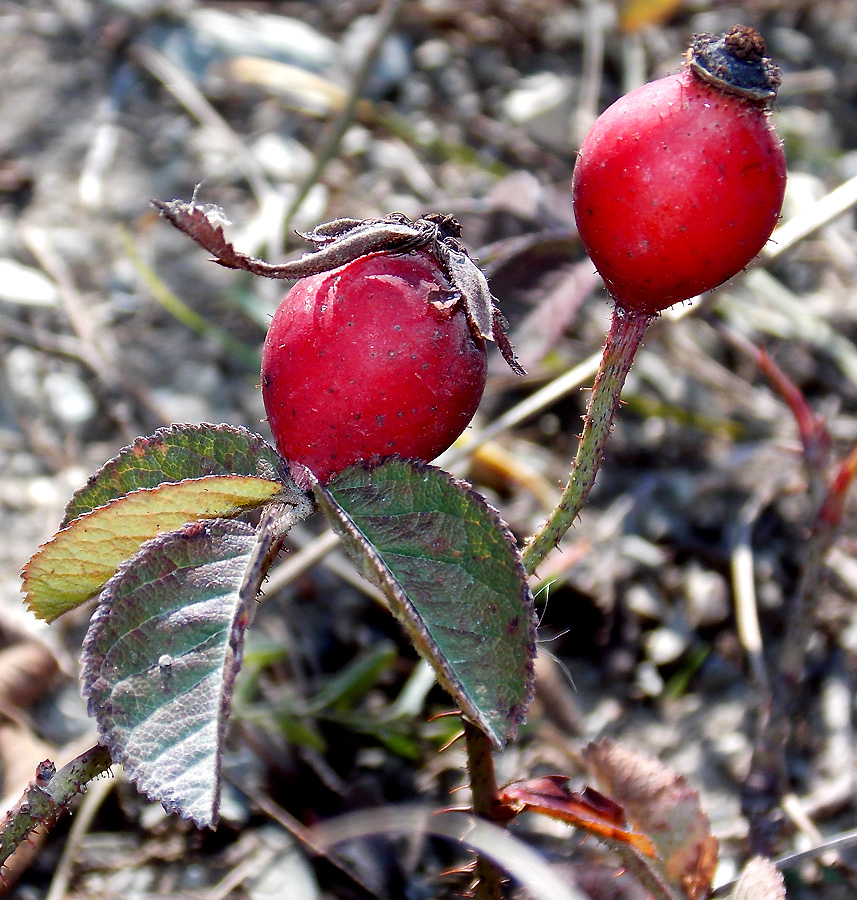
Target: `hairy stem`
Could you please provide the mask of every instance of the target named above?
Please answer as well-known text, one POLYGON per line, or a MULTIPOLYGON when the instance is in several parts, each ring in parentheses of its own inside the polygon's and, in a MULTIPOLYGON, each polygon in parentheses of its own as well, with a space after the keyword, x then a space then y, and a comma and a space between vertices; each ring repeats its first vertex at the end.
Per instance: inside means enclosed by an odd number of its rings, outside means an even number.
POLYGON ((101 745, 96 745, 74 759, 58 771, 49 760, 38 765, 35 777, 29 784, 20 800, 6 815, 0 824, 0 867, 4 864, 14 850, 40 826, 47 829, 54 825, 64 808, 79 794, 84 792, 87 783, 110 769, 112 763, 108 749, 101 745))
MULTIPOLYGON (((484 732, 466 719, 462 718, 464 728, 465 746, 472 798, 472 808, 473 814, 489 821, 496 821, 496 811, 499 805, 498 788, 496 781, 492 748, 490 740, 484 732)), ((474 900, 503 900, 502 885, 503 877, 501 871, 487 857, 479 856, 476 865, 476 873, 477 882, 473 894, 474 900)))
POLYGON ((598 468, 618 409, 622 388, 646 329, 655 316, 626 311, 616 307, 599 369, 590 397, 583 431, 567 485, 557 506, 547 521, 528 542, 523 551, 523 563, 528 574, 532 574, 574 523, 594 484, 598 468))

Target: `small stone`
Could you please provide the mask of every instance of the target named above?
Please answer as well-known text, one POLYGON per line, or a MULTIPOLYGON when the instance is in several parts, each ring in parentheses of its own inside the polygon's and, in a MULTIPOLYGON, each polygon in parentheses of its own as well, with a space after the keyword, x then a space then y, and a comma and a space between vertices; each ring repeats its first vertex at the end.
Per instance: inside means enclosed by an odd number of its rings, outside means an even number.
POLYGON ((677 661, 688 648, 688 636, 668 626, 661 626, 649 633, 646 639, 646 656, 654 666, 662 666, 671 664, 677 661))

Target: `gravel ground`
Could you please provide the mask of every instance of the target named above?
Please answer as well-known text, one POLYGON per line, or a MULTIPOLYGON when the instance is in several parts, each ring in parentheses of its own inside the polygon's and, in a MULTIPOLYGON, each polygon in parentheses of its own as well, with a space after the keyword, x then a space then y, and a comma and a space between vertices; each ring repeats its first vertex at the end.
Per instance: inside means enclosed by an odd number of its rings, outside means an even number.
MULTIPOLYGON (((198 197, 227 211, 238 247, 276 261, 307 249, 294 232, 336 217, 444 211, 461 219, 465 241, 488 273, 529 377, 516 380, 496 354, 472 435, 579 364, 578 379, 453 467, 488 496, 521 539, 534 531, 557 500, 571 457, 610 311, 574 228, 569 189, 576 148, 599 111, 635 85, 678 69, 690 35, 742 22, 760 28, 784 76, 773 118, 788 154, 789 184, 781 228, 754 267, 714 293, 666 314, 652 327, 633 370, 599 481, 579 523, 542 569, 539 692, 522 739, 498 760, 501 780, 560 770, 583 780, 579 747, 603 734, 664 760, 698 790, 722 848, 718 884, 735 876, 760 837, 743 806, 759 714, 767 708, 795 599, 804 583, 806 637, 778 828, 765 850, 773 855, 806 849, 857 826, 853 695, 857 660, 857 522, 853 502, 820 565, 808 558, 819 487, 837 468, 805 465, 795 418, 747 347, 764 347, 830 429, 833 461, 845 459, 857 439, 857 52, 857 6, 850 0, 675 0, 658 23, 644 21, 655 3, 541 0, 412 0, 400 6, 359 97, 354 92, 383 13, 369 0, 264 3, 38 0, 0 3, 0 648, 0 771, 3 795, 15 799, 44 757, 64 762, 95 740, 77 682, 80 643, 90 609, 45 627, 24 610, 18 572, 31 553, 56 530, 70 493, 121 446, 170 422, 230 422, 267 435, 257 383, 260 346, 282 287, 209 265, 203 253, 157 218, 148 200, 198 197), (739 624, 756 609, 760 641, 739 624)), ((436 689, 395 730, 379 723, 415 668, 414 653, 334 554, 293 580, 273 575, 241 684, 226 767, 243 790, 228 790, 221 829, 204 835, 141 798, 120 773, 91 787, 80 815, 64 822, 10 870, 14 897, 271 897, 364 897, 324 860, 307 860, 264 808, 265 798, 307 824, 340 812, 419 798, 443 803, 462 778, 460 751, 437 752, 453 726, 426 720, 449 703, 436 689), (375 680, 348 709, 306 716, 300 703, 355 660, 382 649, 389 653, 375 680)), ((349 844, 348 857, 376 898, 452 896, 465 882, 438 873, 459 861, 445 845, 349 844)), ((592 898, 640 897, 630 878, 597 879, 599 852, 565 827, 530 822, 519 832, 570 873, 592 898)), ((849 846, 788 868, 788 897, 851 898, 857 886, 857 855, 849 846)), ((313 540, 313 524, 293 536, 292 557, 313 540)))

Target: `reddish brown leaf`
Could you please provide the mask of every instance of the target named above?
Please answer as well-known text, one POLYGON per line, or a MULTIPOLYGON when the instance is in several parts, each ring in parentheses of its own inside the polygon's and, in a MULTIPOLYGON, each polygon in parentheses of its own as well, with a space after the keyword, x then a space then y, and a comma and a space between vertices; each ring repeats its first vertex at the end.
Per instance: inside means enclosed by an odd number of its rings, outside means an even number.
POLYGON ((626 824, 626 818, 624 808, 610 798, 602 794, 590 786, 586 786, 581 795, 582 799, 594 810, 595 810, 604 818, 620 826, 626 824))
POLYGON ((527 811, 538 813, 574 825, 597 837, 629 844, 645 855, 651 857, 656 856, 656 850, 649 838, 627 829, 623 807, 588 786, 581 794, 567 789, 567 777, 562 775, 548 775, 525 782, 514 783, 501 790, 500 801, 516 813, 527 811))
POLYGON ((709 892, 718 857, 718 842, 711 833, 709 821, 701 810, 698 792, 692 788, 684 777, 675 773, 659 762, 607 740, 587 746, 584 752, 585 763, 602 788, 607 791, 615 802, 621 803, 631 824, 650 838, 662 859, 664 877, 690 900, 706 897, 709 892))

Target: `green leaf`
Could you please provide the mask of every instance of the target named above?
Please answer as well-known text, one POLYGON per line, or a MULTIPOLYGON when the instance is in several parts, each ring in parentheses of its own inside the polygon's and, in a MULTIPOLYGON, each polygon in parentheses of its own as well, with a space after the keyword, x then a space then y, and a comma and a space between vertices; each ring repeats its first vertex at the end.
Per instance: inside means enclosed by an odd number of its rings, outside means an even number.
POLYGON ((218 815, 222 747, 235 679, 241 664, 244 635, 254 613, 256 594, 271 558, 270 533, 261 526, 258 532, 241 521, 218 520, 192 523, 147 542, 137 555, 125 562, 105 587, 84 642, 83 692, 112 758, 144 793, 202 826, 214 826, 218 815))
POLYGON ((318 692, 307 701, 306 712, 317 713, 329 708, 349 709, 369 690, 375 685, 382 674, 390 669, 398 655, 394 644, 387 640, 370 647, 333 676, 326 683, 318 692))
POLYGON ((535 627, 532 598, 514 539, 497 513, 479 494, 438 468, 394 458, 376 466, 353 466, 334 478, 326 488, 315 482, 313 488, 318 504, 363 573, 383 590, 397 619, 464 713, 500 747, 513 738, 532 697, 535 627))
POLYGON ((271 500, 284 490, 283 482, 253 476, 231 475, 212 475, 173 483, 163 483, 152 489, 132 491, 76 518, 39 549, 23 569, 23 586, 28 607, 39 617, 51 621, 97 594, 122 562, 137 552, 142 543, 160 533, 172 531, 186 523, 201 519, 233 516, 271 500))
POLYGON ((135 490, 154 488, 165 482, 173 483, 209 475, 235 475, 254 476, 274 481, 289 481, 283 474, 280 460, 275 452, 260 436, 238 426, 201 424, 197 425, 175 425, 157 430, 152 436, 138 438, 92 475, 85 486, 76 492, 67 506, 61 527, 89 512, 135 490))

